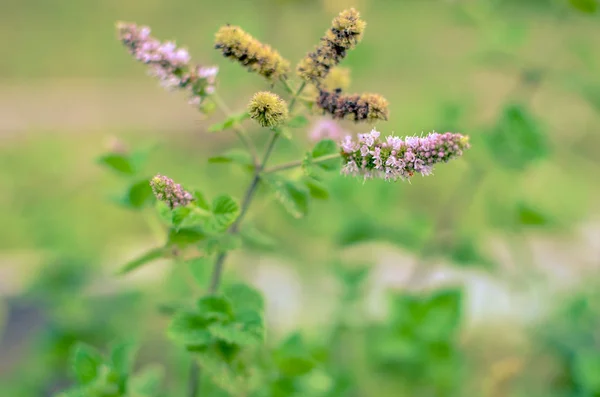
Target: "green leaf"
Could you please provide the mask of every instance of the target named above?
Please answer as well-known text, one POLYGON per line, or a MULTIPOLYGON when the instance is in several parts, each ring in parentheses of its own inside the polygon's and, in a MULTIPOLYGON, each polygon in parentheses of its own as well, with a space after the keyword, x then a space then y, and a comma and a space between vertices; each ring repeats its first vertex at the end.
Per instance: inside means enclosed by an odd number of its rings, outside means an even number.
POLYGON ((225 324, 218 323, 209 325, 209 330, 214 337, 229 343, 241 346, 255 346, 260 344, 264 339, 264 330, 261 317, 256 313, 253 314, 246 314, 244 320, 225 324))
POLYGON ((521 170, 534 162, 545 158, 549 155, 550 149, 548 139, 546 135, 540 128, 537 122, 527 110, 525 107, 517 104, 512 104, 505 107, 501 117, 494 129, 490 133, 486 135, 486 139, 490 152, 496 159, 500 163, 505 167, 517 170, 521 170))
POLYGON ((277 244, 275 240, 271 237, 253 227, 246 226, 241 229, 239 234, 241 238, 243 243, 249 247, 265 250, 271 250, 275 248, 277 244))
POLYGON ((277 200, 279 201, 289 214, 296 218, 302 218, 307 214, 309 202, 309 193, 307 188, 301 184, 277 175, 266 175, 263 179, 273 191, 277 200))
POLYGON ((214 384, 226 391, 233 396, 245 394, 241 391, 246 389, 245 380, 242 374, 238 374, 234 373, 228 364, 224 361, 222 356, 210 350, 206 351, 196 355, 197 360, 202 368, 214 384))
POLYGON ((228 129, 232 128, 236 124, 240 123, 249 117, 249 115, 247 112, 243 112, 243 113, 230 116, 226 120, 221 123, 217 123, 210 126, 208 129, 209 132, 219 132, 228 129))
POLYGON ((524 203, 519 203, 517 210, 518 221, 521 225, 528 226, 546 226, 549 222, 545 215, 535 208, 528 205, 524 203))
POLYGON ((101 354, 94 348, 86 344, 79 342, 75 346, 72 352, 71 361, 73 370, 78 382, 84 385, 89 384, 97 378, 100 372, 100 369, 103 364, 103 360, 101 354))
POLYGON ((240 150, 232 150, 217 156, 209 158, 209 163, 233 163, 241 165, 246 169, 250 170, 250 171, 254 169, 254 165, 253 160, 250 154, 244 151, 240 150))
POLYGON ((207 320, 215 320, 222 321, 231 320, 233 317, 233 310, 231 302, 229 300, 221 296, 211 295, 200 298, 197 303, 200 315, 207 320))
POLYGON ((192 202, 194 206, 207 211, 210 211, 211 209, 209 202, 201 192, 197 190, 193 192, 194 201, 192 202))
POLYGON ((186 263, 189 268, 192 275, 197 284, 203 287, 206 285, 213 262, 212 258, 208 257, 201 257, 190 260, 186 263))
POLYGON ((139 395, 146 397, 152 397, 158 395, 158 391, 163 380, 165 371, 162 367, 154 365, 145 367, 138 373, 132 376, 130 382, 130 389, 135 393, 134 396, 139 395))
POLYGON ((578 384, 590 395, 594 395, 600 391, 600 353, 596 350, 593 349, 588 351, 581 349, 583 350, 577 352, 574 362, 574 376, 576 379, 578 384))
POLYGON ((167 251, 162 247, 157 247, 159 248, 154 248, 148 251, 137 258, 127 263, 118 271, 117 275, 124 275, 133 271, 144 265, 156 260, 162 258, 166 255, 167 251))
POLYGON ((257 290, 246 284, 233 284, 224 289, 224 295, 231 301, 236 317, 247 312, 253 312, 262 313, 264 309, 264 300, 262 294, 257 290))
POLYGON ((172 215, 171 224, 177 228, 180 226, 192 211, 192 209, 191 208, 187 206, 183 207, 179 206, 181 207, 177 207, 172 210, 172 215))
POLYGON ((300 128, 305 126, 308 125, 308 119, 303 115, 297 115, 292 118, 288 121, 287 126, 291 128, 300 128))
POLYGON ((136 169, 131 159, 126 155, 118 153, 111 153, 103 156, 98 159, 98 163, 117 173, 122 175, 129 176, 135 175, 136 169))
POLYGON ((206 241, 205 248, 206 254, 211 255, 217 253, 222 253, 235 250, 241 248, 241 237, 238 235, 234 235, 229 233, 225 233, 217 236, 212 236, 206 241))
POLYGON ((136 209, 141 209, 147 204, 153 201, 154 199, 153 193, 150 185, 147 179, 143 179, 131 185, 128 189, 125 195, 121 201, 123 205, 129 208, 136 209))
POLYGON ((296 333, 289 337, 274 353, 274 360, 279 370, 284 376, 295 377, 304 375, 311 371, 317 364, 316 360, 308 353, 308 348, 305 344, 300 334, 296 333))
POLYGON ((198 227, 187 227, 183 228, 177 229, 174 228, 170 229, 168 237, 167 246, 177 246, 183 248, 190 245, 195 244, 205 239, 206 235, 202 229, 198 227))
MULTIPOLYGON (((339 149, 337 144, 333 140, 329 139, 323 139, 316 144, 311 153, 313 160, 318 160, 319 158, 324 156, 331 155, 339 153, 339 149)), ((325 170, 334 170, 339 169, 341 162, 339 158, 335 158, 324 162, 316 163, 313 161, 313 164, 325 170)))
POLYGON ((478 241, 471 237, 467 236, 459 236, 450 249, 450 258, 455 264, 466 266, 478 266, 488 268, 494 267, 494 261, 481 252, 478 246, 478 241))
POLYGON ((578 10, 582 12, 591 14, 596 12, 598 8, 598 1, 596 0, 569 0, 572 6, 578 10))
POLYGON ((130 373, 133 367, 135 356, 137 352, 137 345, 131 342, 122 342, 113 346, 111 350, 110 358, 112 367, 117 373, 122 375, 126 375, 130 373))
POLYGON ((161 221, 163 221, 166 225, 171 226, 172 226, 172 219, 173 217, 171 208, 165 203, 157 200, 155 203, 155 208, 161 221))
POLYGON ((304 183, 309 190, 310 196, 316 199, 325 200, 329 199, 329 192, 324 184, 312 178, 303 178, 304 183))
POLYGON ((208 320, 201 314, 189 312, 178 312, 173 318, 169 326, 167 333, 174 341, 184 345, 201 346, 209 344, 213 339, 208 329, 208 325, 212 322, 208 320))
POLYGON ((283 127, 277 127, 273 129, 273 130, 283 138, 290 140, 292 137, 292 133, 290 129, 286 127, 282 126, 283 127))
POLYGON ((221 231, 226 230, 238 217, 240 210, 238 203, 231 197, 226 195, 223 195, 216 198, 213 202, 212 209, 213 217, 211 220, 210 224, 214 230, 221 231))

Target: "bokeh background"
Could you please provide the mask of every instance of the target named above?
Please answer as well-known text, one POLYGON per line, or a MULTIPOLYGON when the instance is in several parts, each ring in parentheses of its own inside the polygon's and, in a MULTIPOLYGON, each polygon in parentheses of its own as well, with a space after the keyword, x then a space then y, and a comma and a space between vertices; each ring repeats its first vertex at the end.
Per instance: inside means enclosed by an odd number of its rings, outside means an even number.
MULTIPOLYGON (((600 168, 600 21, 595 0, 305 0, 141 1, 7 0, 0 8, 0 396, 49 396, 70 383, 67 359, 70 346, 78 339, 100 347, 123 335, 135 335, 142 341, 142 362, 162 362, 169 395, 183 395, 188 357, 163 337, 168 318, 156 307, 191 294, 195 286, 185 271, 169 262, 157 262, 121 279, 113 275, 120 265, 156 244, 161 235, 151 206, 132 210, 116 203, 129 184, 100 166, 96 158, 121 146, 146 153, 144 179, 159 172, 208 191, 240 195, 249 177, 240 170, 206 162, 207 158, 237 143, 232 133, 210 134, 206 130, 220 115, 207 119, 188 106, 182 96, 162 90, 116 40, 115 21, 124 20, 152 26, 154 36, 187 45, 195 61, 220 66, 218 90, 232 109, 242 109, 252 94, 266 84, 212 50, 213 33, 224 23, 238 24, 295 63, 312 48, 339 11, 354 5, 368 23, 364 41, 342 63, 352 71, 351 91, 378 91, 390 101, 391 118, 377 127, 384 134, 412 135, 432 131, 454 131, 470 135, 473 147, 462 159, 438 168, 434 177, 413 179, 412 183, 366 182, 334 175, 329 176, 330 200, 314 200, 307 218, 293 220, 265 193, 255 203, 249 220, 273 237, 271 242, 236 253, 228 264, 227 277, 245 279, 266 293, 270 341, 277 341, 296 329, 318 347, 336 317, 348 317, 349 337, 342 342, 354 395, 330 387, 338 381, 334 374, 316 367, 302 396, 600 396, 600 299, 597 295, 600 263, 600 186, 597 175, 600 168), (410 294, 427 297, 426 304, 414 304, 410 294)), ((297 131, 293 141, 280 144, 273 163, 300 157, 308 146, 308 131, 297 131)), ((341 124, 350 132, 364 132, 369 127, 341 124)), ((255 131, 256 142, 265 142, 264 132, 255 131)))

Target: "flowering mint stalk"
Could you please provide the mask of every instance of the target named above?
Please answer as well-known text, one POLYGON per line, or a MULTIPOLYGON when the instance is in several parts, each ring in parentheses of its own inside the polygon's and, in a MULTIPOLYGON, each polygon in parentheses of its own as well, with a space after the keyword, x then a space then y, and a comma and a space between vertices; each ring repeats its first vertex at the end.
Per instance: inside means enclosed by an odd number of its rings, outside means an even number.
POLYGON ((183 48, 178 48, 174 42, 169 41, 162 43, 150 35, 151 29, 145 26, 139 26, 133 23, 118 22, 117 27, 119 38, 133 56, 138 60, 149 66, 149 74, 159 79, 162 86, 168 89, 182 89, 188 92, 190 104, 199 108, 205 97, 215 92, 216 77, 218 70, 217 66, 207 67, 196 65, 190 65, 191 58, 187 49, 183 48))
POLYGON ((333 19, 331 27, 321 39, 320 44, 299 63, 297 69, 297 74, 304 80, 319 86, 331 70, 343 60, 348 50, 355 48, 362 38, 366 24, 363 20, 360 19, 360 15, 355 9, 343 10, 338 16, 333 19))
POLYGON ((357 142, 348 135, 341 144, 342 150, 342 156, 345 162, 342 173, 348 175, 363 175, 365 179, 377 177, 387 180, 409 180, 416 172, 426 176, 431 174, 435 164, 448 161, 461 156, 464 150, 469 149, 469 138, 460 134, 447 132, 443 134, 432 133, 424 137, 406 137, 404 140, 395 136, 387 136, 385 140, 380 139, 380 133, 374 129, 370 133, 359 134, 357 142))
POLYGON ((165 176, 157 175, 151 179, 150 184, 155 197, 159 200, 164 202, 172 209, 176 207, 188 205, 193 199, 193 195, 183 189, 180 184, 176 184, 173 180, 165 176))
POLYGON ((279 53, 268 45, 262 43, 246 32, 238 26, 225 25, 221 27, 215 35, 215 48, 221 51, 224 56, 240 63, 250 71, 255 72, 270 80, 276 80, 281 77, 285 77, 289 70, 289 61, 285 60, 279 53))

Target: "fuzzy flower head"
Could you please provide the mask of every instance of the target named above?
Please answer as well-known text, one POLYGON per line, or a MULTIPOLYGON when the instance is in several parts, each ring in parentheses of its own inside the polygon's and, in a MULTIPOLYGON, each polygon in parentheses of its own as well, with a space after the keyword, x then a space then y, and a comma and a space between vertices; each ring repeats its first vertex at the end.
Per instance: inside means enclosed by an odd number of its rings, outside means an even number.
POLYGON ((338 90, 334 92, 321 91, 316 104, 323 112, 329 114, 335 119, 345 119, 357 122, 371 122, 379 120, 387 120, 389 112, 387 100, 380 95, 372 93, 354 94, 343 94, 338 90))
POLYGON ((320 89, 313 85, 307 85, 304 91, 304 94, 315 102, 316 102, 320 94, 320 90, 331 92, 336 91, 344 91, 349 88, 351 81, 350 68, 337 66, 330 70, 330 71, 321 83, 320 89))
POLYGON ((419 173, 425 176, 431 174, 435 165, 462 156, 464 150, 469 149, 469 138, 460 134, 447 132, 443 134, 432 133, 424 137, 408 137, 404 139, 394 136, 388 136, 382 140, 379 132, 374 129, 370 132, 365 134, 359 134, 357 141, 348 136, 341 142, 342 154, 345 164, 341 172, 347 175, 360 175, 366 179, 378 177, 388 180, 409 180, 414 174, 419 173))
POLYGON ((297 72, 299 77, 306 81, 319 86, 330 71, 344 59, 348 50, 355 48, 362 38, 367 23, 360 19, 360 15, 355 9, 351 9, 343 11, 332 21, 332 26, 321 39, 320 44, 302 60, 298 63, 297 72))
POLYGON ((289 71, 289 61, 285 60, 280 54, 268 45, 262 43, 237 26, 226 25, 220 28, 215 36, 215 48, 221 51, 224 56, 240 63, 250 71, 255 72, 270 80, 274 80, 286 75, 289 71))
POLYGON ((151 179, 150 184, 155 197, 160 201, 164 202, 172 209, 179 206, 187 206, 193 199, 193 195, 183 189, 180 184, 176 184, 173 180, 165 176, 157 175, 151 179))
POLYGON ((288 118, 288 108, 286 102, 277 95, 267 91, 263 91, 255 94, 248 105, 248 112, 251 118, 253 119, 263 127, 270 128, 272 129, 284 123, 288 118))
POLYGON ((190 104, 199 107, 205 97, 213 93, 215 89, 216 78, 218 67, 207 67, 196 65, 190 65, 191 58, 187 49, 178 46, 172 41, 161 42, 150 35, 151 29, 145 26, 139 26, 133 23, 118 22, 117 25, 118 37, 134 58, 150 67, 147 73, 159 79, 161 85, 170 90, 178 89, 188 91, 190 104))

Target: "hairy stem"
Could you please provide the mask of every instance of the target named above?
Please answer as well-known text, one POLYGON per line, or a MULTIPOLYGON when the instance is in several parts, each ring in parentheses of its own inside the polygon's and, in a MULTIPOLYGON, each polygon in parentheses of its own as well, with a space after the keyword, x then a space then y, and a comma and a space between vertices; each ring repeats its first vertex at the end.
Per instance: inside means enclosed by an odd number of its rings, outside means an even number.
MULTIPOLYGON (((271 167, 264 170, 264 173, 273 173, 290 169, 296 168, 302 166, 303 160, 298 160, 296 161, 290 162, 271 167)), ((312 164, 317 164, 325 162, 334 159, 341 158, 340 153, 336 153, 317 158, 312 160, 312 164)))
MULTIPOLYGON (((254 144, 248 135, 246 130, 241 124, 235 123, 232 128, 242 143, 249 151, 253 159, 253 162, 256 168, 259 164, 259 156, 256 148, 254 144)), ((213 96, 214 101, 218 108, 228 117, 232 115, 232 112, 219 95, 215 93, 213 96)))
MULTIPOLYGON (((232 235, 237 234, 240 226, 249 208, 259 183, 261 174, 262 174, 280 134, 274 131, 271 135, 261 162, 258 162, 258 155, 254 156, 256 158, 253 178, 244 196, 241 206, 240 215, 227 231, 232 235)), ((215 294, 219 287, 222 276, 224 264, 228 254, 227 252, 220 252, 215 260, 209 288, 209 294, 215 294)), ((200 381, 200 368, 195 360, 191 360, 190 373, 188 389, 188 397, 197 397, 200 381)), ((305 88, 305 82, 298 89, 291 100, 287 110, 291 113, 298 97, 305 88)), ((228 109, 222 101, 219 101, 224 110, 228 109)), ((243 130, 241 135, 245 136, 245 130, 243 130)), ((238 131, 241 126, 238 125, 238 131)))

